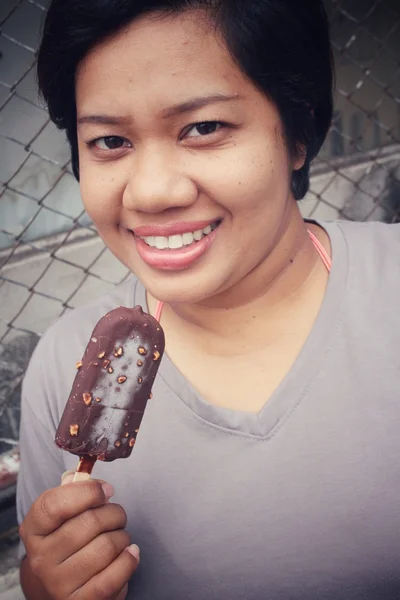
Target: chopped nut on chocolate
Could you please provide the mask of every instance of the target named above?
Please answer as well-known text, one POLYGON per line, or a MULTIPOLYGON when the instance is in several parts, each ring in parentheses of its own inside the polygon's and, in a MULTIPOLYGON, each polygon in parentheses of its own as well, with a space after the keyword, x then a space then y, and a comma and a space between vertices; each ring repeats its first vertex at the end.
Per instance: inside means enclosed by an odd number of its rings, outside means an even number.
POLYGON ((137 378, 137 382, 140 384, 143 382, 143 378, 140 376, 137 378))
POLYGON ((120 347, 119 348, 114 350, 114 355, 115 357, 119 357, 123 356, 123 349, 124 348, 120 347))
POLYGON ((101 352, 98 356, 99 359, 101 359, 105 357, 105 352, 101 352))
POLYGON ((95 401, 98 403, 102 402, 101 401, 101 399, 97 397, 96 396, 95 401))
POLYGON ((124 436, 126 438, 128 438, 130 436, 129 432, 126 432, 124 436))
POLYGON ((117 380, 119 384, 123 384, 127 379, 127 377, 125 376, 119 376, 117 380))
POLYGON ((92 397, 90 393, 83 393, 83 399, 84 403, 88 406, 90 405, 92 401, 92 397))
POLYGON ((79 425, 75 424, 74 424, 70 426, 69 431, 69 432, 72 437, 77 437, 79 432, 79 425))
POLYGON ((115 370, 111 367, 108 368, 108 373, 112 374, 114 371, 115 370))
POLYGON ((103 368, 106 369, 109 367, 111 361, 107 359, 103 361, 103 368))
POLYGON ((155 351, 153 354, 153 360, 155 361, 159 360, 160 356, 161 356, 160 353, 161 352, 155 351))
POLYGON ((131 448, 135 445, 135 441, 137 441, 133 438, 132 437, 129 441, 129 447, 131 447, 131 448))
POLYGON ((83 366, 83 362, 81 361, 80 361, 76 363, 76 369, 78 369, 78 370, 83 366))
POLYGON ((143 361, 139 360, 137 362, 137 366, 139 366, 139 367, 143 366, 143 361))
POLYGON ((146 355, 147 353, 146 349, 143 347, 139 347, 138 351, 140 355, 146 355))
POLYGON ((150 392, 149 399, 152 399, 153 398, 153 394, 151 393, 150 392))
POLYGON ((120 440, 117 440, 115 443, 115 447, 119 448, 121 445, 122 444, 120 440))

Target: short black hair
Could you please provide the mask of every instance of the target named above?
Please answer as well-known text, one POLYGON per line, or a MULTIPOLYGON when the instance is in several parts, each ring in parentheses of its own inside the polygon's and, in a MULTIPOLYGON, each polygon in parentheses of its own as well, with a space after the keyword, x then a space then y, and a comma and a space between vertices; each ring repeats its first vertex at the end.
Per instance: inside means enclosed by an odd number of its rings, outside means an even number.
POLYGON ((75 76, 78 65, 95 45, 118 32, 138 17, 151 13, 178 14, 188 10, 199 9, 207 10, 217 30, 222 35, 233 58, 243 73, 274 102, 278 109, 283 123, 287 145, 292 156, 296 156, 301 148, 306 150, 305 166, 292 173, 292 190, 297 201, 308 192, 310 163, 318 153, 326 137, 332 118, 334 69, 329 34, 329 24, 323 0, 67 0, 52 0, 49 6, 38 56, 38 77, 39 87, 52 119, 60 129, 65 129, 71 148, 74 175, 79 179, 79 163, 76 125, 75 76))

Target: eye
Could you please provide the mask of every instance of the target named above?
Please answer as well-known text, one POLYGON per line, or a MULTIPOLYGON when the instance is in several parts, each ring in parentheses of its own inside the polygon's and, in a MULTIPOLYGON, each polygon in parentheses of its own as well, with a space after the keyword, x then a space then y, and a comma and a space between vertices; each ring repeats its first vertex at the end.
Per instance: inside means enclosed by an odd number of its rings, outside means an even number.
POLYGON ((221 122, 215 121, 208 121, 204 122, 198 123, 192 126, 188 129, 185 137, 193 138, 194 137, 203 137, 217 132, 217 131, 225 126, 225 124, 221 122))
POLYGON ((93 147, 99 150, 105 151, 109 151, 116 150, 127 147, 130 147, 130 143, 126 139, 119 136, 107 136, 98 138, 88 143, 89 147, 93 147))

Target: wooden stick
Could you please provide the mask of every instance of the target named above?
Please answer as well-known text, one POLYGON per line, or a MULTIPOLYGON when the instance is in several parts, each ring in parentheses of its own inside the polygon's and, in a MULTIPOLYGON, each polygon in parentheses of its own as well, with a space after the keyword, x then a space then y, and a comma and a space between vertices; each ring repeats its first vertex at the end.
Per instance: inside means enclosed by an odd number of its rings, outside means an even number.
POLYGON ((96 461, 96 457, 92 457, 87 455, 80 456, 80 459, 72 482, 85 481, 91 478, 91 474, 96 461))
POLYGON ((76 471, 73 478, 73 482, 86 481, 91 479, 91 475, 86 473, 83 473, 76 471))

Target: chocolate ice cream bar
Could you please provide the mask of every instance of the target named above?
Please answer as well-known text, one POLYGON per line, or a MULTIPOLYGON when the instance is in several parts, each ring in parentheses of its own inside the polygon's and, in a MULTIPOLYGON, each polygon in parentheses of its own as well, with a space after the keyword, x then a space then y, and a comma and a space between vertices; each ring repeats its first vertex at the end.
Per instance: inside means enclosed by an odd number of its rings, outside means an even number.
POLYGON ((156 320, 138 306, 133 309, 124 307, 115 308, 99 321, 94 329, 81 361, 77 363, 78 371, 66 406, 57 431, 55 439, 57 446, 81 457, 81 470, 89 473, 96 459, 107 461, 128 457, 132 451, 156 374, 163 354, 165 342, 162 328, 156 320))

